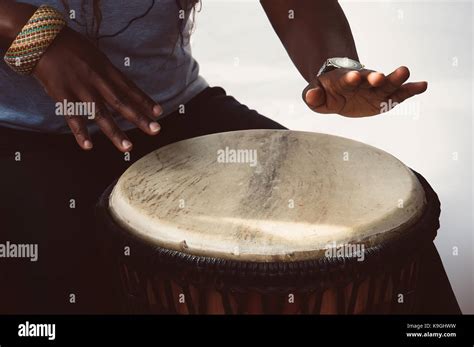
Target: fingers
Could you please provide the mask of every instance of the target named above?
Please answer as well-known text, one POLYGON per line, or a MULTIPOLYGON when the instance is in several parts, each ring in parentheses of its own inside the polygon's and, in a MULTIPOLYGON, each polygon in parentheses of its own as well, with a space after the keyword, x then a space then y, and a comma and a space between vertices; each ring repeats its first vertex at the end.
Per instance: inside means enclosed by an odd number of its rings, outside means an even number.
POLYGON ((323 106, 326 102, 326 97, 325 92, 323 88, 320 84, 318 80, 316 79, 309 84, 303 91, 303 96, 302 94, 303 99, 308 106, 313 109, 323 106))
POLYGON ((362 81, 362 75, 357 71, 348 71, 345 69, 338 69, 339 75, 336 81, 336 85, 338 85, 341 92, 344 93, 350 93, 354 91, 361 85, 362 81))
POLYGON ((421 94, 427 90, 427 86, 428 86, 427 82, 414 82, 410 83, 407 83, 403 85, 394 92, 389 98, 395 102, 400 103, 409 98, 415 95, 421 94))
POLYGON ((312 81, 303 91, 303 99, 311 109, 321 113, 327 113, 334 112, 334 109, 328 108, 328 95, 332 95, 332 99, 337 98, 339 101, 344 100, 344 96, 351 94, 357 90, 363 81, 363 78, 360 72, 346 69, 337 69, 321 76, 312 81))
POLYGON ((423 93, 427 90, 427 82, 418 82, 408 83, 404 84, 410 76, 410 72, 408 68, 402 65, 386 77, 386 82, 375 92, 380 96, 387 97, 395 102, 400 103, 409 98, 415 95, 423 93))
POLYGON ((117 125, 110 114, 106 107, 102 106, 103 108, 99 108, 99 113, 96 113, 95 120, 97 124, 101 130, 111 141, 115 146, 118 149, 122 152, 128 152, 132 150, 133 145, 125 134, 117 125))
MULTIPOLYGON (((87 150, 91 150, 93 147, 93 143, 89 134, 87 126, 87 119, 80 115, 68 114, 68 109, 62 111, 62 115, 67 123, 78 144, 82 149, 87 150)), ((73 93, 63 92, 59 95, 52 95, 55 100, 61 103, 65 101, 70 102, 75 102, 77 99, 73 93)))
POLYGON ((325 95, 324 91, 321 87, 317 87, 309 90, 307 92, 305 96, 305 100, 308 105, 311 108, 317 108, 325 104, 325 95))
POLYGON ((139 106, 144 114, 152 119, 159 117, 163 111, 160 105, 155 102, 145 93, 139 88, 131 81, 124 76, 122 72, 112 65, 110 65, 108 70, 110 79, 120 88, 123 90, 128 90, 130 94, 130 98, 134 101, 137 106, 139 106))
POLYGON ((365 69, 358 72, 362 75, 361 76, 363 81, 361 84, 361 87, 364 88, 379 87, 383 85, 386 81, 386 76, 382 73, 370 70, 365 69))
MULTIPOLYGON (((368 113, 373 112, 374 107, 371 102, 379 100, 386 100, 388 96, 393 96, 394 101, 400 102, 414 95, 419 94, 425 91, 427 87, 426 82, 411 83, 404 85, 405 81, 409 78, 410 73, 407 67, 400 67, 386 77, 383 73, 365 69, 358 71, 343 69, 338 69, 325 73, 314 80, 303 92, 303 98, 310 108, 320 113, 340 113, 344 108, 349 109, 356 107, 360 108, 366 107, 368 113), (354 100, 359 100, 359 104, 355 105, 354 100)), ((365 113, 360 110, 357 113, 365 113)))
POLYGON ((152 119, 150 113, 146 114, 143 110, 141 105, 138 105, 130 89, 124 89, 118 86, 109 83, 102 79, 99 79, 96 84, 97 91, 104 99, 107 104, 114 110, 119 113, 125 118, 139 127, 141 130, 150 135, 154 135, 158 134, 160 127, 158 123, 152 119))
POLYGON ((410 72, 408 68, 404 66, 398 68, 397 69, 387 76, 385 84, 380 88, 380 91, 386 94, 392 94, 406 82, 410 76, 410 72))
MULTIPOLYGON (((343 69, 339 69, 335 71, 336 78, 335 83, 343 93, 354 92, 358 88, 363 88, 380 87, 386 83, 387 77, 383 73, 371 70, 364 69, 359 71, 343 69)), ((328 75, 328 79, 332 77, 328 75)))
POLYGON ((71 116, 67 115, 69 116, 65 116, 66 121, 71 130, 71 131, 80 147, 85 150, 90 150, 94 147, 88 131, 87 124, 87 120, 82 116, 71 116))
MULTIPOLYGON (((312 81, 309 86, 304 89, 303 94, 303 98, 310 108, 313 109, 320 108, 326 104, 327 100, 326 89, 333 90, 339 95, 345 95, 354 92, 359 87, 362 82, 362 76, 359 72, 345 69, 337 69, 321 76, 312 81)), ((324 110, 318 110, 324 112, 324 110)))
POLYGON ((85 89, 81 89, 78 93, 78 98, 83 102, 87 102, 93 104, 95 112, 94 113, 93 118, 96 123, 99 127, 102 132, 109 138, 116 148, 123 152, 127 152, 131 150, 133 146, 131 142, 122 130, 118 127, 109 111, 103 102, 101 102, 99 96, 85 89))

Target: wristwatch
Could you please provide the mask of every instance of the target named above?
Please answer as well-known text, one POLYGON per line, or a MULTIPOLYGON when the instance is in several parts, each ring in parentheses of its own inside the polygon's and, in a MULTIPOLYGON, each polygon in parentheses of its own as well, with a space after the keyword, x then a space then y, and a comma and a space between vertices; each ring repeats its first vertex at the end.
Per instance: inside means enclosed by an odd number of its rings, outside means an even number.
POLYGON ((317 75, 317 77, 318 77, 324 73, 327 72, 340 68, 343 68, 353 70, 361 70, 365 67, 361 63, 355 60, 351 59, 347 57, 333 57, 335 58, 330 58, 326 60, 322 67, 320 69, 317 75))

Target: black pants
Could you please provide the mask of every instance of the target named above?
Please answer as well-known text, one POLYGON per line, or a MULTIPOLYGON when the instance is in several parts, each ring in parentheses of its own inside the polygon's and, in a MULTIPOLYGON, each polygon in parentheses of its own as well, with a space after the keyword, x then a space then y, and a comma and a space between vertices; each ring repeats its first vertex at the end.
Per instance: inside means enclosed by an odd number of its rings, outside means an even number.
MULTIPOLYGON (((135 146, 128 161, 100 132, 93 137, 94 149, 89 152, 81 151, 71 135, 57 135, 33 133, 0 128, 0 148, 1 168, 0 197, 1 215, 0 244, 5 242, 39 244, 39 257, 37 263, 22 259, 0 259, 0 313, 95 313, 114 312, 116 306, 112 299, 110 281, 100 259, 100 246, 95 230, 93 208, 100 194, 134 162, 146 154, 160 147, 180 140, 212 133, 249 129, 285 129, 281 125, 263 116, 241 104, 218 87, 205 90, 185 105, 185 114, 173 113, 161 121, 162 131, 156 137, 148 136, 137 129, 126 132, 135 146)), ((445 283, 445 293, 438 293, 437 302, 442 297, 449 297, 447 308, 428 305, 429 309, 441 313, 456 313, 457 305, 434 246, 429 260, 439 271, 433 275, 439 289, 439 282, 445 283)))

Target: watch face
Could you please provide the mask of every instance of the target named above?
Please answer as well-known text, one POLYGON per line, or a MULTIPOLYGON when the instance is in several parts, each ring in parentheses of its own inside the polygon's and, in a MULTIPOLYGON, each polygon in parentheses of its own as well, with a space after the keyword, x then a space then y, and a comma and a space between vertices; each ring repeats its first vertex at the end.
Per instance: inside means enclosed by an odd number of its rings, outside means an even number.
POLYGON ((349 69, 358 70, 362 69, 363 65, 358 62, 349 58, 345 57, 343 58, 334 58, 330 59, 330 62, 334 65, 340 68, 345 68, 349 69))

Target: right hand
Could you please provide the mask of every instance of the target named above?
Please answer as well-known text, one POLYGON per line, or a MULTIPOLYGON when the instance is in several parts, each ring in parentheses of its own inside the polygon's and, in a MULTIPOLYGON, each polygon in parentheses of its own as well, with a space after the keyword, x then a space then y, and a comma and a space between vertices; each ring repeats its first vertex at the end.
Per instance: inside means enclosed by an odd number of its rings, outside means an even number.
MULTIPOLYGON (((117 126, 112 117, 110 110, 115 111, 149 135, 154 135, 159 132, 160 126, 154 119, 162 113, 161 107, 157 104, 131 81, 126 78, 108 59, 108 58, 83 36, 69 28, 65 27, 58 35, 37 64, 33 72, 49 96, 59 102, 94 102, 96 112, 94 120, 102 131, 121 152, 129 152, 132 148, 132 144, 122 130, 117 126)), ((75 115, 76 116, 64 116, 80 147, 89 151, 93 146, 87 127, 87 117, 75 115)))

